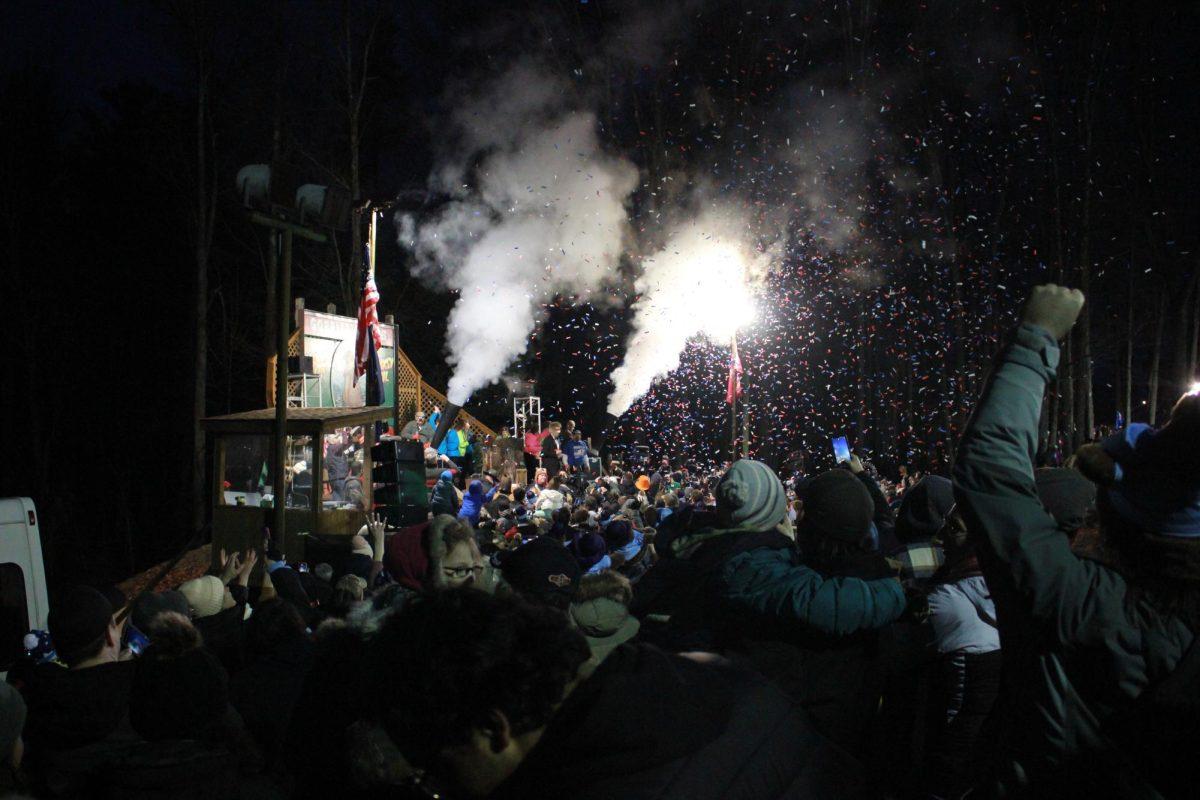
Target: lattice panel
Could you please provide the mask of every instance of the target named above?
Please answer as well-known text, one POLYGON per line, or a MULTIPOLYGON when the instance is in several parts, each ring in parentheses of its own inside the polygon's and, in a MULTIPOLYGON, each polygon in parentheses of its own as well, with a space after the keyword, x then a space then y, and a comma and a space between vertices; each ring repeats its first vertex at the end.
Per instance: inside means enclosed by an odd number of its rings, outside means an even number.
MULTIPOLYGON (((273 354, 267 359, 266 378, 266 406, 274 408, 275 403, 275 382, 276 358, 273 354)), ((300 331, 298 330, 292 333, 288 341, 288 356, 299 356, 301 352, 300 331)))

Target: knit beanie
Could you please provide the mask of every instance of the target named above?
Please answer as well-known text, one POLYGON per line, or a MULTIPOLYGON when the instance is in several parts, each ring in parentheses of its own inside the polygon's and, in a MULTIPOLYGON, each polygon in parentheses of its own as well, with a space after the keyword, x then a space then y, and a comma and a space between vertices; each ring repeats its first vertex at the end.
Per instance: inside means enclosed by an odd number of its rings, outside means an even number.
POLYGON ((223 609, 225 586, 217 576, 206 575, 185 582, 179 587, 179 591, 184 595, 192 612, 192 617, 197 619, 215 615, 223 609))
POLYGON ((821 536, 853 544, 860 543, 869 534, 874 508, 873 501, 866 487, 851 472, 841 469, 834 469, 816 476, 807 483, 803 497, 804 514, 800 527, 809 535, 821 536))
POLYGON ((759 461, 744 459, 735 462, 721 479, 716 488, 717 511, 721 526, 758 531, 770 530, 780 523, 786 515, 786 497, 781 481, 768 466, 759 461))
POLYGON ((602 530, 601 534, 609 550, 617 550, 629 544, 633 538, 633 526, 628 520, 619 518, 610 521, 602 530))
POLYGON ((0 766, 8 766, 15 743, 22 733, 26 717, 26 705, 22 696, 18 690, 6 682, 0 682, 0 766))
POLYGON ((1097 491, 1096 486, 1077 470, 1066 468, 1040 469, 1035 472, 1035 482, 1039 498, 1047 512, 1052 516, 1060 529, 1071 534, 1084 526, 1087 512, 1095 507, 1097 491))
POLYGON ((80 586, 64 594, 50 611, 48 622, 49 631, 59 656, 69 665, 86 655, 88 650, 104 636, 111 622, 114 611, 110 602, 99 592, 93 588, 80 586))
POLYGON ((582 571, 586 571, 596 564, 606 555, 607 547, 604 538, 597 533, 589 532, 584 532, 577 535, 569 547, 582 571))
POLYGON ((387 570, 395 582, 411 590, 420 591, 426 587, 430 572, 430 560, 427 543, 428 521, 404 528, 388 538, 385 545, 384 563, 387 570))
POLYGON ((1200 539, 1200 449, 1192 419, 1175 419, 1180 409, 1178 405, 1169 423, 1159 430, 1142 423, 1129 425, 1125 430, 1102 441, 1098 447, 1080 448, 1080 470, 1090 478, 1106 487, 1106 496, 1115 512, 1139 530, 1167 537, 1200 539))
POLYGON ((941 476, 926 476, 904 494, 897 516, 896 525, 896 534, 901 543, 907 544, 929 540, 938 533, 955 502, 951 481, 941 476))

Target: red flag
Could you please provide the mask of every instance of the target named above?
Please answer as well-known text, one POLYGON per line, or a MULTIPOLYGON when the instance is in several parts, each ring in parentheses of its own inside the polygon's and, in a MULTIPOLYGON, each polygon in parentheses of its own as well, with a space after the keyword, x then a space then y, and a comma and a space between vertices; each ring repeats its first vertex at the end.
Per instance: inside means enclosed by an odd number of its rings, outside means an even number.
POLYGON ((742 395, 741 375, 743 370, 737 348, 736 339, 735 337, 732 342, 731 353, 727 383, 726 402, 732 404, 736 399, 742 395))
POLYGON ((367 371, 372 354, 381 347, 381 339, 377 306, 380 297, 373 278, 369 275, 363 287, 360 306, 358 313, 357 326, 355 373, 352 385, 356 386, 359 378, 367 371))

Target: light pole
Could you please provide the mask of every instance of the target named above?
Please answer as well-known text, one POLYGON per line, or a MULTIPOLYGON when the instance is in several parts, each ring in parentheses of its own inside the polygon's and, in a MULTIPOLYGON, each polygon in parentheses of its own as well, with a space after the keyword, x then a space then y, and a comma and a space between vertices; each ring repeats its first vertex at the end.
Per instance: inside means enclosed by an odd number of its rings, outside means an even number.
MULTIPOLYGON (((272 263, 281 255, 277 276, 276 307, 276 352, 274 424, 272 434, 272 537, 282 547, 286 529, 286 501, 285 478, 287 412, 288 341, 290 334, 289 311, 291 307, 291 272, 294 235, 318 243, 327 243, 328 235, 301 224, 307 214, 313 214, 325 227, 343 227, 348 204, 336 189, 308 184, 297 187, 286 171, 266 165, 250 165, 239 170, 237 184, 245 205, 249 208, 249 220, 268 229, 270 245, 267 254, 272 263), (290 220, 298 215, 300 222, 290 220)), ((314 476, 313 492, 321 490, 320 476, 314 476)))

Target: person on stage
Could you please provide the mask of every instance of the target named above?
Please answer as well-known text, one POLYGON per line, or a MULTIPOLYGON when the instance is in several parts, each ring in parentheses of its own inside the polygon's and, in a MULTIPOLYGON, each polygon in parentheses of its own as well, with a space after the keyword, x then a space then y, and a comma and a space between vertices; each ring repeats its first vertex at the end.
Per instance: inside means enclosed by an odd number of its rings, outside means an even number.
POLYGON ((550 423, 546 436, 542 439, 541 448, 542 467, 546 470, 549 475, 553 475, 562 470, 562 463, 563 451, 560 439, 562 430, 562 424, 556 421, 550 423))
POLYGON ((418 411, 413 419, 406 423, 401 432, 401 438, 407 440, 418 439, 424 444, 428 445, 432 440, 434 433, 434 428, 427 420, 424 412, 418 411))

